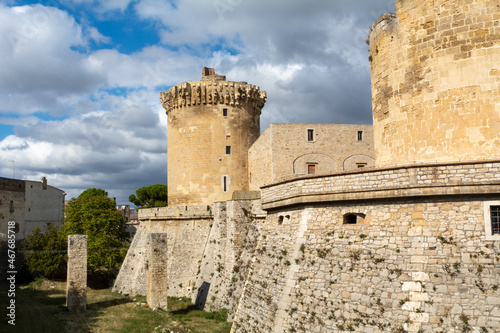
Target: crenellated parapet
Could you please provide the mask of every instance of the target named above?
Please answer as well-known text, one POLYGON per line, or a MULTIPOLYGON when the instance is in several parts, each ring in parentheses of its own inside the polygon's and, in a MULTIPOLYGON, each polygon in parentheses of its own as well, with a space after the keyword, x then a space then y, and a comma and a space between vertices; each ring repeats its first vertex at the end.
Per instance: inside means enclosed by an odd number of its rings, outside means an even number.
POLYGON ((168 115, 171 110, 179 108, 200 105, 221 105, 250 107, 259 111, 259 114, 267 99, 267 95, 265 91, 260 91, 258 86, 248 84, 245 82, 236 82, 221 80, 214 80, 210 81, 200 81, 186 82, 172 87, 166 92, 161 92, 160 99, 168 115))

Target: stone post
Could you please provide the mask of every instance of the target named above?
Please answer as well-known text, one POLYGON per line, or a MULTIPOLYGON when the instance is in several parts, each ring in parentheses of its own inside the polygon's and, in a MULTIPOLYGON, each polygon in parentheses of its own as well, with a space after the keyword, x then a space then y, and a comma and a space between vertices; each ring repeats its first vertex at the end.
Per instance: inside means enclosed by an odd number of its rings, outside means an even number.
POLYGON ((67 306, 70 311, 75 312, 86 311, 86 298, 87 276, 87 235, 68 235, 68 254, 67 277, 67 289, 66 293, 67 301, 67 306))
POLYGON ((152 233, 148 235, 147 244, 148 269, 147 276, 147 302, 151 309, 161 308, 166 311, 167 309, 167 233, 152 233))

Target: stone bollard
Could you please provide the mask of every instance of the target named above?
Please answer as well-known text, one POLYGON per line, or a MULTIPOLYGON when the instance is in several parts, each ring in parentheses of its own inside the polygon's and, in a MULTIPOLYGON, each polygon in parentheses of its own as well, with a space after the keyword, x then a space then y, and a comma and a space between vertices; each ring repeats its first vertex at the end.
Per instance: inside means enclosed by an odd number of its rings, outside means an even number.
POLYGON ((154 309, 159 308, 166 311, 167 309, 167 233, 152 233, 148 235, 147 242, 147 258, 148 262, 147 283, 147 302, 150 308, 154 309))
POLYGON ((66 289, 67 305, 69 311, 74 312, 86 311, 86 298, 87 276, 87 235, 68 235, 68 253, 67 276, 67 291, 66 289))

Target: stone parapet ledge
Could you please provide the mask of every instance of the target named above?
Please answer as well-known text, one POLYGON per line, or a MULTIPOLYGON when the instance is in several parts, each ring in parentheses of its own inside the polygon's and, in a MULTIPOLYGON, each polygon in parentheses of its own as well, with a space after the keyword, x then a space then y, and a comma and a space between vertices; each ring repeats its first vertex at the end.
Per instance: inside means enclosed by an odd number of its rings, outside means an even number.
POLYGON ((264 210, 293 205, 334 201, 369 200, 391 198, 454 195, 487 194, 500 194, 500 159, 491 161, 482 161, 440 164, 424 164, 401 167, 364 170, 334 174, 302 177, 262 187, 262 206, 264 210))
POLYGON ((208 205, 202 205, 200 206, 175 206, 169 207, 151 208, 147 208, 139 209, 138 216, 139 221, 154 220, 163 220, 168 219, 172 220, 179 219, 202 219, 213 218, 212 207, 208 205))

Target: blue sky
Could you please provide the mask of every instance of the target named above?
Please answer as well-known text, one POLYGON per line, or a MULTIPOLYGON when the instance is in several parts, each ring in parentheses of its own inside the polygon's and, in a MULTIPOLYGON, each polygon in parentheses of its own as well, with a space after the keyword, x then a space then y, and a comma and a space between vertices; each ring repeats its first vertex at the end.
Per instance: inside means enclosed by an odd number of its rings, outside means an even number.
POLYGON ((0 176, 12 177, 12 160, 15 164, 17 178, 35 180, 47 177, 50 184, 66 191, 69 199, 89 187, 104 188, 121 203, 127 203, 128 195, 144 185, 166 182, 166 116, 159 101, 159 93, 178 83, 200 79, 202 66, 214 67, 216 72, 227 76, 228 80, 250 82, 267 91, 268 100, 261 116, 261 130, 271 123, 371 123, 370 73, 366 40, 370 26, 383 13, 394 11, 394 0, 308 0, 192 0, 188 1, 140 0, 107 0, 14 1, 5 0, 0 3, 0 176))

